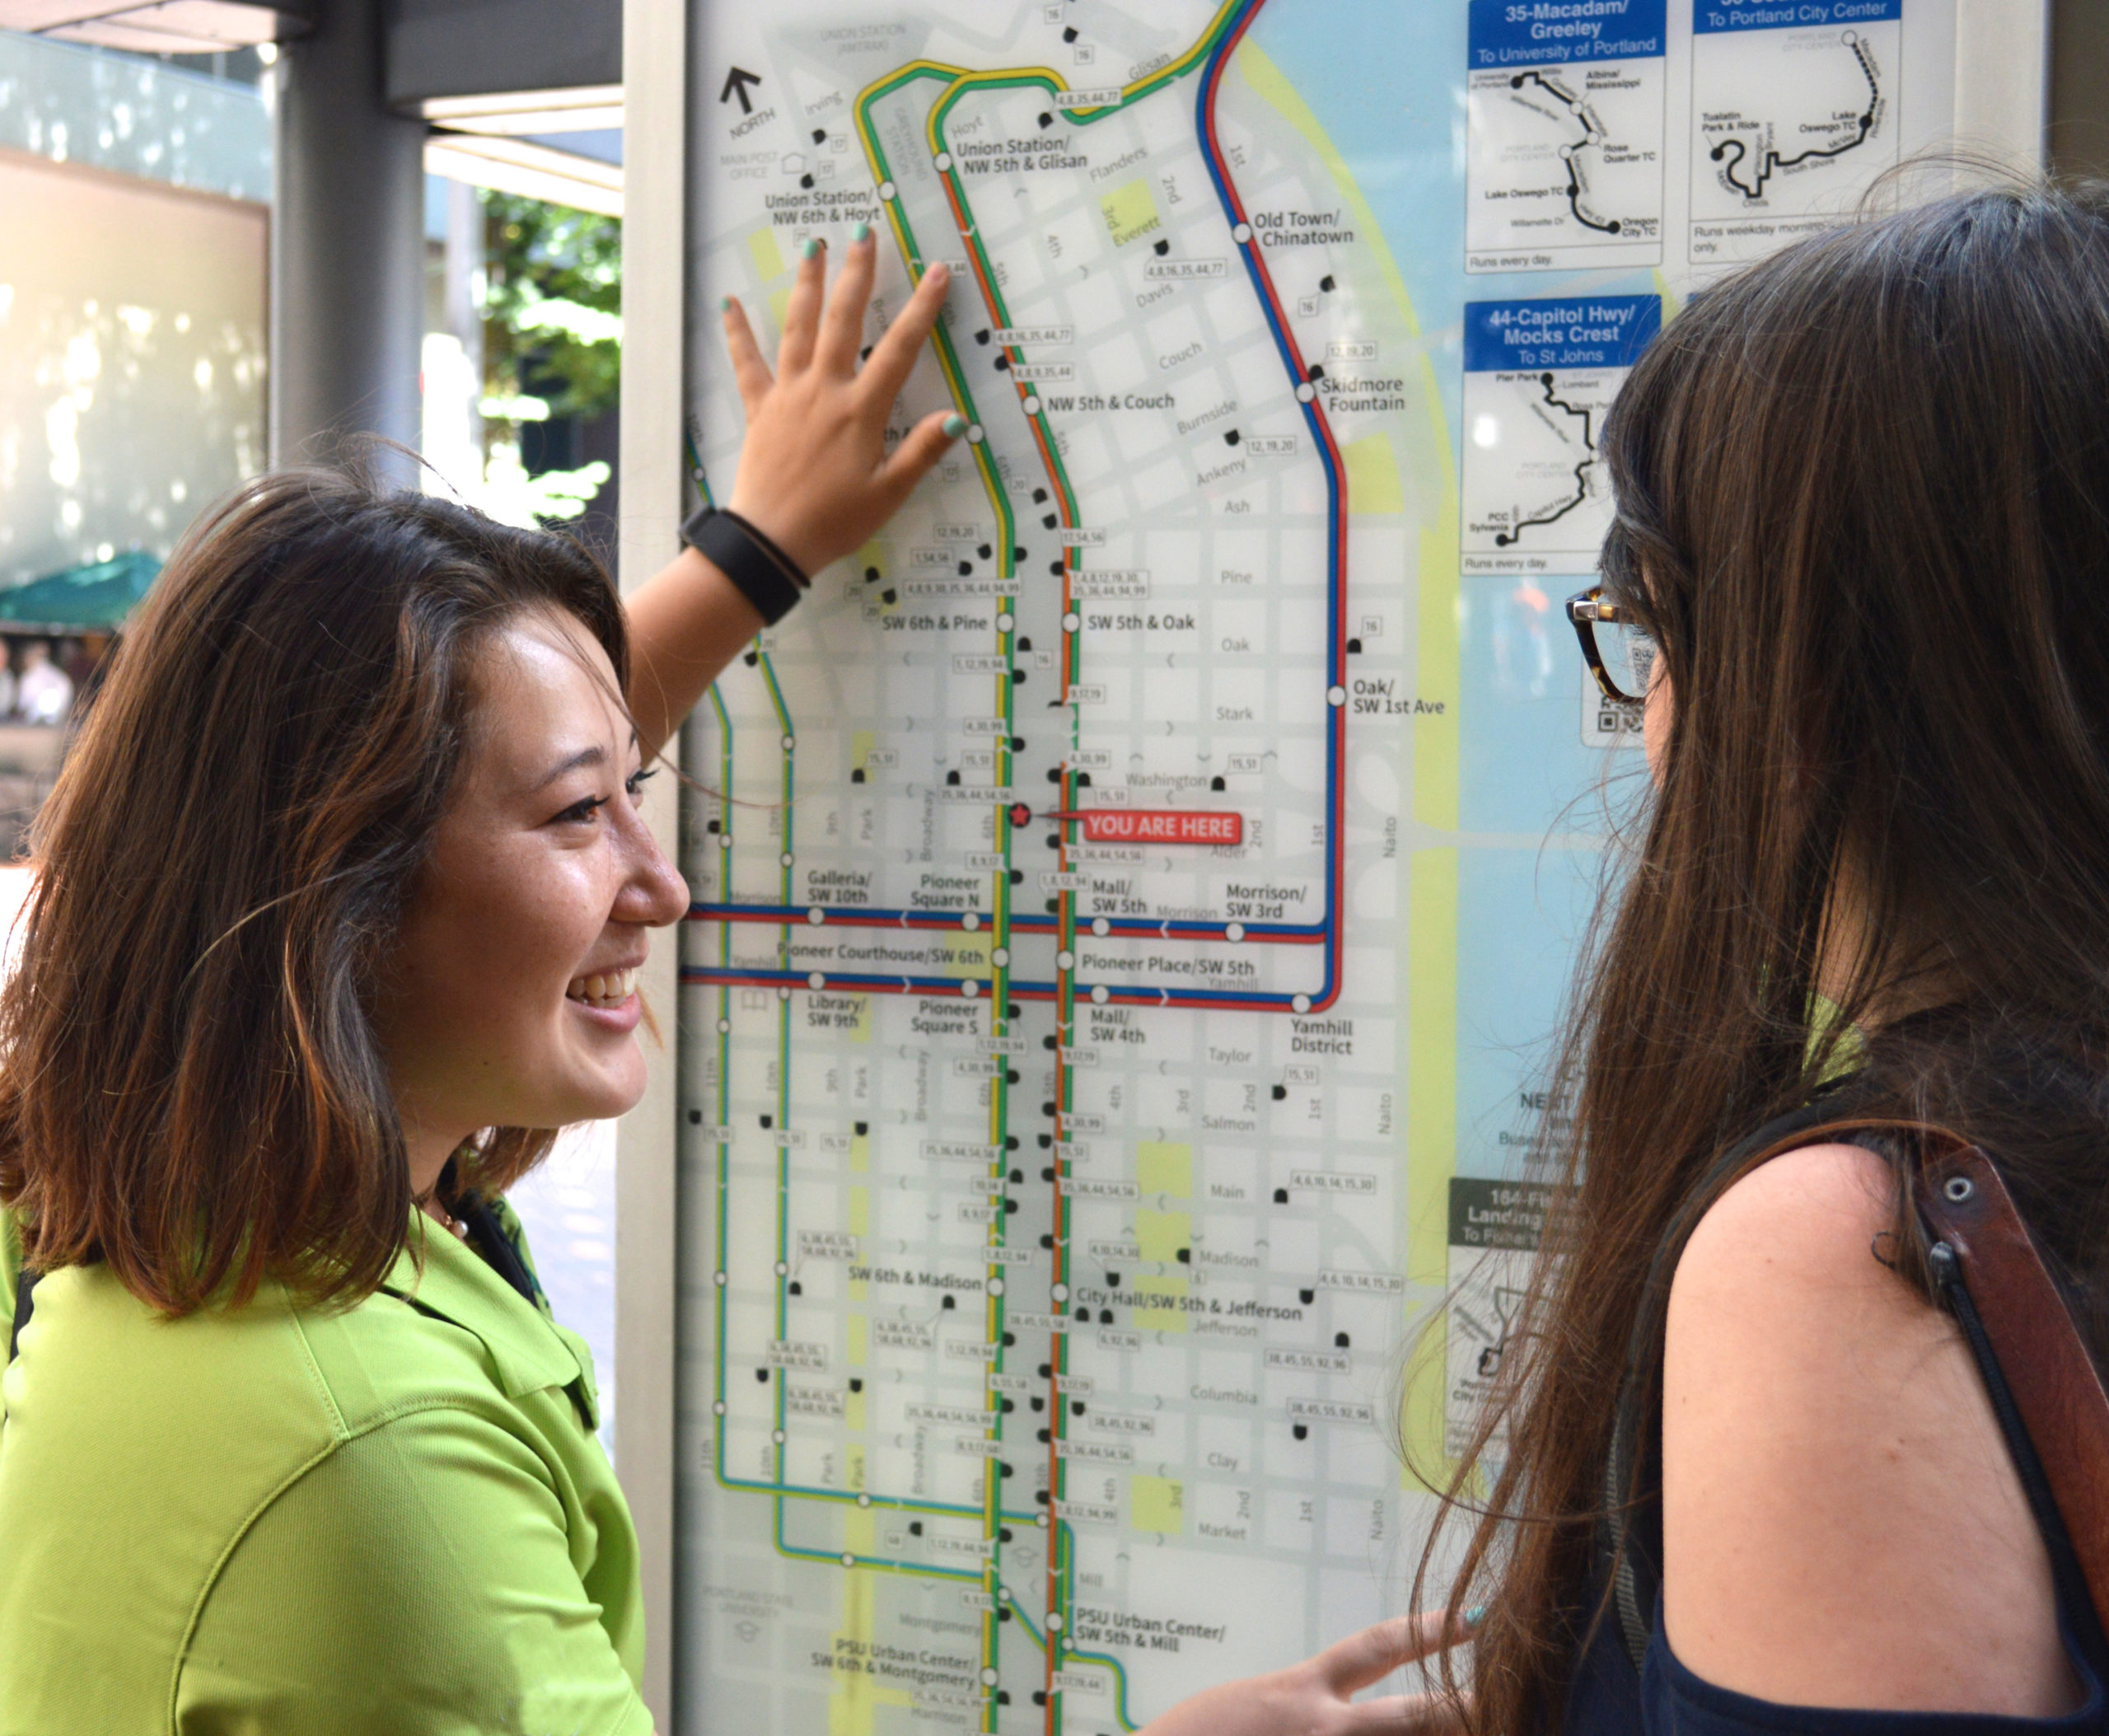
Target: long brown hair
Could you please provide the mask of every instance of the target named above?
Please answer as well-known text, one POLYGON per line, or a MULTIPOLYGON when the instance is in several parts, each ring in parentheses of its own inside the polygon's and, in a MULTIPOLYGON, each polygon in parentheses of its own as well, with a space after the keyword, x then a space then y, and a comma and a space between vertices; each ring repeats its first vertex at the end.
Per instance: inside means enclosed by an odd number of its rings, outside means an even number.
MULTIPOLYGON (((382 494, 338 471, 290 470, 263 476, 200 518, 171 558, 127 638, 32 834, 35 870, 19 964, 0 994, 0 1197, 19 1211, 27 1263, 41 1270, 101 1260, 135 1296, 173 1317, 214 1300, 244 1303, 269 1278, 308 1300, 354 1302, 376 1287, 405 1243, 412 1204, 408 1158, 370 1014, 376 975, 452 787, 472 723, 471 664, 481 639, 524 609, 557 610, 582 622, 627 679, 624 615, 605 570, 576 544, 499 525, 465 507, 414 494, 382 494)), ((480 1137, 468 1182, 502 1188, 547 1152, 549 1131, 499 1128, 480 1137)))
POLYGON ((1557 1727, 1576 1650, 1607 1612, 1594 1572, 1612 1420, 1629 1369, 1659 1369, 1663 1295, 1650 1266, 1695 1220, 1723 1151, 1809 1098, 1859 1027, 1868 1033, 1851 1111, 1947 1120, 1992 1149, 2072 1282, 2100 1347, 2109 1153, 2109 190, 2024 186, 1952 197, 1810 238, 1695 296, 1641 359, 1607 419, 1603 444, 1618 503, 1603 578, 1653 636, 1675 696, 1659 789, 1634 826, 1630 861, 1581 969, 1549 1126, 1571 1203, 1556 1217, 1526 1323, 1503 1373, 1510 1446, 1485 1502, 1466 1502, 1468 1465, 1449 1510, 1476 1512, 1453 1598, 1489 1604, 1472 1667, 1474 1728, 1509 1734, 1557 1727), (1859 934, 1848 969, 1823 955, 1859 934))

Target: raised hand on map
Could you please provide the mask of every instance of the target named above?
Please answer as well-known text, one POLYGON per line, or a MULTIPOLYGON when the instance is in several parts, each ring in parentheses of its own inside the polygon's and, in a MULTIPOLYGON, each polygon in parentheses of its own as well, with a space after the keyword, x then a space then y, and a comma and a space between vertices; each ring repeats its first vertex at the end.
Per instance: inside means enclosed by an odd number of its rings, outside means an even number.
POLYGON ((1363 1736, 1363 1733, 1447 1733, 1461 1728, 1457 1701, 1440 1693, 1395 1694, 1357 1701, 1351 1696, 1394 1672, 1467 1637, 1466 1623, 1446 1612, 1434 1612, 1379 1622, 1286 1669, 1219 1686, 1185 1700, 1148 1724, 1141 1736, 1363 1736))
POLYGON ((726 337, 749 425, 729 505, 768 533, 809 574, 861 545, 891 517, 965 427, 958 417, 941 411, 925 417, 886 455, 884 434, 891 409, 939 314, 951 274, 941 263, 925 270, 913 295, 859 367, 864 316, 873 282, 877 242, 861 224, 830 294, 825 289, 825 249, 810 241, 789 297, 774 371, 765 363, 741 304, 728 297, 723 313, 726 337))

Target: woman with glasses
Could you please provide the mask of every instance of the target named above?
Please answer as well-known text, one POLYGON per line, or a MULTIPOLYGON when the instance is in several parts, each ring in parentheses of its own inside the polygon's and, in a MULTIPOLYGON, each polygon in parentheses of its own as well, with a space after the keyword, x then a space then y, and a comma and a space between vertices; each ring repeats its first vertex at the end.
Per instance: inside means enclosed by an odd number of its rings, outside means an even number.
POLYGON ((1155 1736, 1455 1727, 1490 1732, 1990 1733, 2109 1728, 2109 1408, 2093 1366, 2109 1349, 2109 189, 1963 194, 1802 241, 1692 298, 1641 358, 1611 411, 1602 442, 1617 501, 1600 582, 1567 606, 1606 699, 1642 708, 1651 790, 1583 961, 1546 1130, 1568 1191, 1489 1415, 1423 1566, 1429 1617, 1361 1637, 1295 1670, 1201 1696, 1160 1720, 1155 1736), (1352 1692, 1405 1658, 1439 1655, 1439 1680, 1424 1696, 1354 1703, 1352 1692))

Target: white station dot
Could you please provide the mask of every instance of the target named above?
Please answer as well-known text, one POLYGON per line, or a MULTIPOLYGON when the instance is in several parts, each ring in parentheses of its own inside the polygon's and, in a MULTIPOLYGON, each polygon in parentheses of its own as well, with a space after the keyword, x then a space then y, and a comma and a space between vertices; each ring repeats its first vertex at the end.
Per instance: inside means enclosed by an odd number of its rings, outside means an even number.
POLYGON ((999 613, 996 619, 995 625, 998 631, 1007 633, 1012 631, 1015 625, 1014 617, 1008 612, 999 613))
POLYGON ((1329 688, 1326 697, 1329 705, 1338 707, 1344 704, 1347 695, 1344 688, 1338 684, 1329 688))
POLYGON ((779 985, 778 991, 779 1000, 787 1001, 790 999, 792 991, 789 985, 779 985))
POLYGON ((825 987, 825 978, 824 973, 816 971, 809 974, 808 986, 814 990, 820 990, 825 987))
POLYGON ((970 425, 966 431, 966 438, 970 443, 979 444, 984 439, 984 431, 980 424, 974 423, 970 425))
POLYGON ((1246 934, 1243 924, 1233 921, 1226 925, 1225 934, 1227 939, 1234 942, 1242 941, 1246 934))
POLYGON ((999 968, 1008 966, 1010 962, 1010 952, 1007 948, 998 947, 993 949, 991 954, 991 962, 994 966, 999 968))
POLYGON ((1064 1618, 1059 1612, 1050 1611, 1045 1617, 1045 1626, 1051 1631, 1060 1631, 1064 1626, 1064 1618))
POLYGON ((1066 972, 1073 971, 1075 966, 1075 957, 1073 953, 1067 949, 1059 952, 1055 961, 1058 971, 1066 972))
POLYGON ((942 151, 937 153, 933 160, 933 166, 941 173, 948 171, 952 166, 952 158, 949 152, 942 151))
POLYGON ((724 1400, 718 1400, 713 1402, 713 1414, 721 1416, 726 1414, 727 1408, 724 1400))
POLYGON ((846 1568, 853 1568, 856 1565, 856 1559, 853 1553, 844 1552, 841 1557, 842 1565, 846 1568))
POLYGON ((979 914, 970 911, 964 914, 961 919, 963 928, 969 932, 977 931, 980 926, 979 914))
POLYGON ((720 847, 724 849, 729 849, 732 847, 733 840, 732 835, 728 833, 721 833, 719 837, 720 847))
POLYGON ((779 857, 780 865, 786 868, 791 867, 793 863, 793 855, 788 850, 781 853, 779 857))
POLYGON ((807 919, 810 924, 817 926, 825 923, 825 912, 821 906, 809 907, 807 914, 807 919))
POLYGON ((781 1276, 788 1275, 788 1268, 787 1263, 782 1261, 778 1261, 774 1266, 774 1270, 777 1275, 781 1276))
POLYGON ((1307 404, 1312 401, 1316 395, 1315 388, 1307 381, 1298 382, 1295 389, 1295 395, 1298 401, 1307 404))
POLYGON ((731 1020, 722 1018, 717 1021, 717 1029, 720 1034, 729 1034, 732 1028, 731 1020))
POLYGON ((1030 416, 1036 416, 1040 414, 1042 408, 1041 400, 1036 395, 1028 395, 1023 400, 1022 407, 1025 414, 1030 416))
POLYGON ((1311 1007, 1311 1002, 1308 994, 1299 994, 1293 996, 1292 1001, 1293 1010, 1299 1014, 1309 1013, 1311 1007))
POLYGON ((999 1277, 993 1277, 988 1280, 988 1293, 993 1296, 1001 1296, 1005 1294, 1005 1286, 1004 1280, 999 1277))
POLYGON ((872 1504, 872 1498, 868 1493, 860 1492, 858 1497, 858 1505, 861 1508, 869 1508, 872 1504))
POLYGON ((980 992, 980 985, 977 980, 967 979, 961 983, 961 992, 964 997, 971 999, 977 997, 980 992))
POLYGON ((1040 1512, 1036 1515, 1036 1523, 1041 1528, 1048 1528, 1050 1522, 1049 1515, 1045 1512, 1040 1512))
POLYGON ((795 737, 786 733, 782 738, 781 743, 783 750, 787 753, 795 751, 795 737))
POLYGON ((772 1441, 779 1445, 784 1443, 787 1437, 784 1430, 780 1430, 772 1431, 772 1441))
POLYGON ((881 200, 891 202, 896 197, 896 189, 894 183, 889 180, 881 183, 877 190, 881 200))
POLYGON ((1104 1004, 1110 999, 1110 990, 1104 985, 1094 985, 1091 991, 1091 999, 1095 1004, 1104 1004))
POLYGON ((1073 634, 1079 630, 1081 625, 1081 616, 1073 611, 1064 615, 1062 620, 1062 628, 1064 632, 1073 634))
POLYGON ((1234 241, 1242 246, 1249 243, 1252 237, 1252 232, 1249 224, 1242 222, 1234 226, 1232 232, 1234 241))
POLYGON ((1058 1283, 1052 1286, 1050 1294, 1053 1300, 1058 1303, 1066 1303, 1069 1295, 1069 1287, 1064 1284, 1058 1283))
POLYGON ((1102 938, 1109 934, 1111 931, 1110 921, 1103 916, 1094 917, 1092 924, 1092 931, 1096 935, 1102 938))
POLYGON ((714 1274, 714 1280, 717 1285, 722 1287, 728 1284, 727 1274, 722 1270, 714 1274))
POLYGON ((998 1678, 997 1671, 992 1668, 984 1668, 980 1673, 980 1679, 984 1686, 993 1687, 996 1685, 998 1678))

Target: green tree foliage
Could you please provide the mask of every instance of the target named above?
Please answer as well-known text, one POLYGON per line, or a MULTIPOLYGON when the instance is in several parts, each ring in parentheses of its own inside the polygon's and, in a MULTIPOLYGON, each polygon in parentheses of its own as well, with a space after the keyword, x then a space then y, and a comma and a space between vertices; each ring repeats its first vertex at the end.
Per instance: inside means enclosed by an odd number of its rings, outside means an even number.
POLYGON ((611 409, 617 401, 620 374, 621 225, 619 220, 486 189, 482 194, 486 226, 485 368, 486 416, 514 423, 575 414, 590 418, 611 409))

